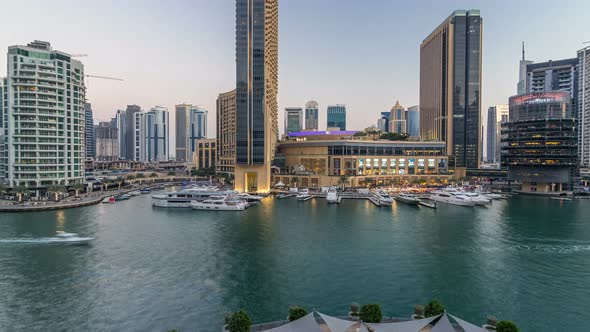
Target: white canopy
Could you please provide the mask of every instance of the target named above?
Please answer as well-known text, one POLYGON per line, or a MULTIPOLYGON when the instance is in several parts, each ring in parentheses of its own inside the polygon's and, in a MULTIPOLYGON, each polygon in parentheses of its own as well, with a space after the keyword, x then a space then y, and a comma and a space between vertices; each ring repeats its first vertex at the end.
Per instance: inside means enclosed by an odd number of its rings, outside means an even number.
POLYGON ((445 313, 443 316, 436 324, 431 330, 431 332, 456 332, 449 320, 447 315, 445 313))
POLYGON ((365 323, 378 332, 417 332, 421 330, 425 326, 440 316, 440 315, 422 319, 406 321, 394 323, 365 323))
POLYGON ((320 316, 325 322, 330 329, 331 332, 344 332, 349 328, 358 322, 340 319, 328 316, 318 312, 320 316))
POLYGON ((284 187, 285 185, 283 182, 279 181, 276 185, 275 183, 275 187, 284 187))
POLYGON ((314 316, 313 311, 305 316, 289 323, 266 331, 267 332, 322 332, 314 316))
POLYGON ((474 325, 458 318, 452 315, 448 315, 450 316, 462 327, 465 332, 488 332, 488 330, 482 328, 474 325))

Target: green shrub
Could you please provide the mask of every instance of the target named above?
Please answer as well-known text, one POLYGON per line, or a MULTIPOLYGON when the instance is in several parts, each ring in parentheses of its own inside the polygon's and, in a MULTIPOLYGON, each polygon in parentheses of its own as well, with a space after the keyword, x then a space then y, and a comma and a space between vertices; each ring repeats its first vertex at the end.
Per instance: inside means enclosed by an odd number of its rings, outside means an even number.
POLYGON ((519 330, 515 323, 514 323, 511 321, 501 320, 496 326, 496 331, 499 332, 519 332, 519 330))
POLYGON ((372 323, 377 323, 381 322, 382 318, 382 314, 381 309, 379 304, 366 304, 361 307, 359 317, 363 322, 372 323))
POLYGON ((289 321, 293 321, 303 317, 307 315, 309 313, 303 308, 298 306, 294 306, 290 308, 289 309, 289 318, 288 316, 289 321))
POLYGON ((436 316, 444 313, 445 309, 443 305, 436 299, 433 299, 426 305, 425 310, 425 316, 428 317, 436 316))
POLYGON ((228 332, 249 332, 252 322, 250 318, 246 312, 242 310, 240 310, 233 313, 229 321, 228 326, 228 332))

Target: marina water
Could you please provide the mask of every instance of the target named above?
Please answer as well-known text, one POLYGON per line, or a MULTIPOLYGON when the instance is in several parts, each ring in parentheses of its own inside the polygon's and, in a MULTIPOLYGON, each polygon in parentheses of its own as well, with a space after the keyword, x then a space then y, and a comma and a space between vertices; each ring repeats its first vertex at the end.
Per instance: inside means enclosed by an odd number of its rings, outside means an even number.
POLYGON ((293 198, 280 200, 270 197, 242 212, 218 212, 152 208, 148 194, 111 205, 99 205, 69 210, 28 213, 0 213, 0 330, 91 331, 96 330, 147 331, 220 331, 225 312, 244 308, 256 322, 285 319, 289 306, 297 305, 335 315, 345 315, 351 302, 380 303, 386 315, 409 317, 415 304, 425 304, 430 298, 439 298, 449 312, 480 325, 488 315, 514 320, 525 331, 581 331, 587 328, 590 292, 590 201, 563 202, 539 198, 515 197, 505 201, 494 201, 491 206, 470 208, 440 204, 436 210, 394 203, 390 208, 379 208, 364 200, 345 200, 339 205, 328 205, 323 198, 300 203, 293 198), (57 229, 97 238, 90 246, 51 246, 13 241, 22 238, 51 237, 57 229))

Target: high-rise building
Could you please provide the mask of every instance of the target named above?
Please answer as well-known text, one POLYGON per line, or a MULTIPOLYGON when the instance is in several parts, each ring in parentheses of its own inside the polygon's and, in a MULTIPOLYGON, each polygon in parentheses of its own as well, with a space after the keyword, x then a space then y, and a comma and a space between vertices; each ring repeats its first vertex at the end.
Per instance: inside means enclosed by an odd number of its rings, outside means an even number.
POLYGON ((509 105, 496 105, 492 107, 489 107, 486 121, 482 130, 484 134, 483 139, 484 161, 491 163, 500 163, 501 161, 500 155, 501 147, 501 133, 500 135, 501 128, 501 124, 508 121, 509 113, 509 105))
POLYGON ((7 102, 6 89, 7 91, 6 83, 6 79, 0 77, 0 183, 4 184, 6 180, 7 164, 7 156, 5 152, 5 129, 4 125, 7 121, 6 116, 7 102))
POLYGON ((135 160, 145 162, 169 161, 169 114, 167 108, 161 106, 157 106, 146 112, 134 113, 135 133, 134 143, 135 149, 135 160))
POLYGON ((526 93, 534 93, 558 91, 563 91, 568 92, 573 100, 575 100, 577 93, 576 89, 577 85, 576 78, 577 78, 576 69, 578 62, 578 58, 567 59, 530 64, 526 68, 526 93))
POLYGON ((588 46, 578 51, 578 77, 577 110, 578 140, 578 150, 580 167, 586 168, 590 168, 590 46, 588 46))
POLYGON ((217 136, 216 141, 216 151, 217 155, 216 162, 216 172, 223 173, 234 174, 234 170, 236 159, 236 91, 234 90, 223 93, 218 96, 216 104, 216 124, 217 128, 216 133, 217 136))
POLYGON ((127 159, 126 156, 126 145, 127 123, 128 121, 125 110, 117 110, 115 117, 112 121, 114 121, 114 126, 117 130, 118 148, 119 151, 118 154, 119 159, 123 159, 123 160, 127 159))
POLYGON ((86 154, 86 158, 95 158, 95 143, 94 128, 93 113, 92 108, 90 103, 84 103, 85 119, 85 136, 86 154))
POLYGON ((388 123, 388 119, 383 117, 382 117, 377 120, 377 129, 378 129, 382 132, 388 132, 389 130, 388 123))
POLYGON ((346 106, 339 104, 337 105, 329 105, 327 108, 327 130, 332 130, 336 129, 342 131, 346 131, 346 106))
POLYGON ((558 91, 552 92, 525 94, 511 97, 509 101, 509 121, 502 124, 502 165, 508 168, 508 179, 522 183, 521 193, 547 195, 552 194, 556 195, 566 191, 572 191, 577 173, 577 138, 574 113, 571 107, 571 98, 568 92, 558 91))
POLYGON ((195 140, 206 138, 207 134, 207 111, 197 106, 189 104, 180 104, 175 106, 176 114, 176 160, 181 161, 191 161, 196 148, 195 140))
POLYGON ((312 100, 312 101, 307 102, 305 105, 305 130, 308 131, 317 131, 319 128, 319 120, 318 122, 319 116, 319 107, 317 102, 312 100))
POLYGON ((118 160, 120 149, 119 151, 118 129, 114 120, 109 122, 101 122, 96 126, 94 126, 95 137, 96 145, 96 154, 95 159, 99 161, 113 161, 118 160))
POLYGON ((271 165, 274 158, 278 136, 278 104, 277 100, 278 80, 278 0, 236 0, 236 139, 235 189, 240 191, 269 192, 271 183, 271 165))
POLYGON ((458 167, 478 168, 480 164, 480 121, 481 105, 482 21, 479 10, 458 10, 453 13, 434 30, 420 45, 420 135, 423 140, 430 141, 445 141, 450 163, 458 167))
POLYGON ((303 127, 303 112, 302 108, 298 107, 292 107, 288 108, 285 108, 285 117, 284 132, 286 136, 291 132, 298 132, 302 131, 303 127))
POLYGON ((85 141, 85 101, 84 68, 83 64, 66 53, 52 49, 49 42, 35 41, 25 46, 12 46, 8 48, 7 65, 8 71, 3 125, 5 133, 5 177, 10 187, 25 185, 30 188, 45 188, 51 185, 70 185, 84 182, 86 148, 85 141))
POLYGON ((135 136, 135 125, 134 121, 135 117, 135 114, 141 112, 140 106, 136 105, 127 105, 126 109, 124 112, 123 120, 119 129, 120 137, 119 135, 120 149, 121 153, 120 158, 126 160, 135 160, 135 148, 134 144, 135 136))
POLYGON ((401 134, 407 132, 407 128, 406 115, 405 109, 399 103, 399 101, 396 101, 395 105, 391 108, 390 113, 389 128, 389 132, 401 134))
POLYGON ((517 86, 517 93, 518 95, 527 93, 526 92, 526 84, 527 70, 527 66, 533 63, 533 61, 527 60, 526 61, 525 54, 524 41, 522 44, 522 58, 519 64, 519 80, 517 86))
POLYGON ((214 169, 216 165, 216 138, 204 138, 194 140, 194 152, 191 157, 191 166, 198 170, 199 169, 214 169))
POLYGON ((411 137, 419 137, 420 135, 420 115, 419 106, 417 105, 415 106, 408 107, 408 108, 406 112, 407 130, 407 134, 411 137))

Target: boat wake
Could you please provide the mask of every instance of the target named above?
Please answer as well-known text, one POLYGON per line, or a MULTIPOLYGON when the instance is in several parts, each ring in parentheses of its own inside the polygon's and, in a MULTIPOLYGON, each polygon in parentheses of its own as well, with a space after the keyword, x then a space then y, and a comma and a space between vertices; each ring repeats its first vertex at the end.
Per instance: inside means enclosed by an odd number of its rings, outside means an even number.
POLYGON ((0 244, 12 244, 35 245, 43 245, 54 244, 65 245, 86 244, 95 239, 91 237, 78 237, 68 238, 48 237, 43 238, 20 238, 0 239, 0 244))

